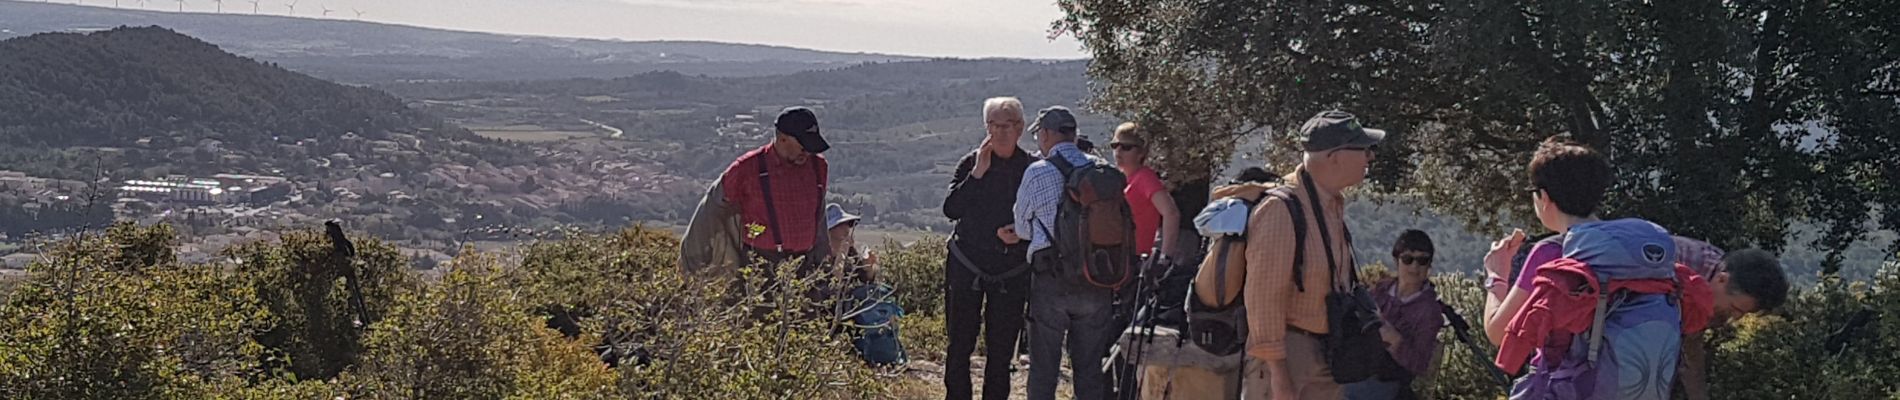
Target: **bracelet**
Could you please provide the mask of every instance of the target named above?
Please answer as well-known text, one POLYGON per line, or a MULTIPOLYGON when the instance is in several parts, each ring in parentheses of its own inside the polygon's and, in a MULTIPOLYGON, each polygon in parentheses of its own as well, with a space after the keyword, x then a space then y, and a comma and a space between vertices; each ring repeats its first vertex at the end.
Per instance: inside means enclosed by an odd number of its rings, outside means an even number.
POLYGON ((1488 276, 1486 282, 1482 287, 1488 291, 1489 291, 1501 286, 1505 286, 1509 283, 1504 278, 1495 276, 1488 276))

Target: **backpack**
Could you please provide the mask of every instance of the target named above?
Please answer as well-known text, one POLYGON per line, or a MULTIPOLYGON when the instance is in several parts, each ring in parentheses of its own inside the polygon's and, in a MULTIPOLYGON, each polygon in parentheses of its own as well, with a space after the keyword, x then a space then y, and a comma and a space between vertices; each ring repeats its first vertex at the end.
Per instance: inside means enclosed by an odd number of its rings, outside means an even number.
POLYGON ((867 283, 851 290, 842 304, 841 324, 854 329, 852 342, 855 349, 869 365, 898 365, 908 363, 907 354, 900 340, 898 319, 905 313, 894 301, 895 290, 890 286, 882 283, 867 283))
POLYGON ((1557 329, 1543 341, 1542 358, 1531 372, 1516 383, 1510 399, 1595 399, 1664 400, 1670 398, 1684 327, 1683 287, 1686 277, 1680 276, 1674 241, 1664 229, 1645 220, 1627 219, 1576 225, 1563 238, 1564 262, 1573 260, 1583 265, 1583 283, 1569 294, 1574 301, 1552 302, 1551 315, 1589 315, 1588 328, 1576 333, 1557 329))
MULTIPOLYGON (((1269 196, 1281 199, 1291 215, 1297 242, 1304 243, 1305 233, 1304 212, 1299 202, 1285 186, 1256 185, 1230 185, 1216 190, 1216 195, 1221 197, 1208 205, 1194 219, 1195 227, 1205 237, 1209 238, 1209 250, 1190 286, 1186 301, 1187 321, 1186 334, 1193 343, 1210 353, 1223 356, 1238 353, 1243 347, 1246 335, 1245 317, 1239 310, 1246 271, 1245 255, 1247 248, 1246 228, 1255 206, 1269 196)), ((1304 244, 1294 248, 1295 269, 1303 268, 1304 244)))
POLYGON ((1123 193, 1127 185, 1126 177, 1112 165, 1098 159, 1092 159, 1088 165, 1075 166, 1063 156, 1056 155, 1047 159, 1064 176, 1063 195, 1053 228, 1037 223, 1047 236, 1054 239, 1051 248, 1056 251, 1058 274, 1070 280, 1116 291, 1134 279, 1136 254, 1133 236, 1133 217, 1123 193))

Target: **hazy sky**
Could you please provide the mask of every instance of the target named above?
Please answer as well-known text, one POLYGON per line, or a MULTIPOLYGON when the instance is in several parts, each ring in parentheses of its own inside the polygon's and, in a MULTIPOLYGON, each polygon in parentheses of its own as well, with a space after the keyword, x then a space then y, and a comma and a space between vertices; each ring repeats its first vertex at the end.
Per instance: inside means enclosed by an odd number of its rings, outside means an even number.
MULTIPOLYGON (((703 40, 781 45, 825 50, 873 52, 930 56, 979 57, 1080 58, 1084 56, 1073 38, 1048 39, 1048 26, 1062 15, 1053 0, 298 0, 297 15, 316 18, 324 6, 335 10, 331 18, 354 18, 353 8, 365 12, 364 20, 443 28, 521 34, 638 40, 703 40)), ((285 14, 289 0, 261 0, 260 7, 265 14, 285 14)), ((225 0, 224 11, 230 13, 249 13, 252 7, 247 0, 225 0)), ((207 12, 215 8, 211 0, 185 0, 187 11, 207 12)), ((175 0, 153 0, 145 7, 156 10, 177 10, 175 0)), ((111 5, 113 0, 79 0, 89 5, 111 5)), ((130 8, 136 0, 120 0, 130 8)))

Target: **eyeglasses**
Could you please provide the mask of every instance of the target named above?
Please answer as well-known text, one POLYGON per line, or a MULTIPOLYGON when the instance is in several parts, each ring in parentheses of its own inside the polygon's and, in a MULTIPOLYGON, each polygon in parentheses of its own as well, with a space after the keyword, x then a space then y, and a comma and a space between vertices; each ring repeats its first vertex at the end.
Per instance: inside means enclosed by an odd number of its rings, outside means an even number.
POLYGON ((1540 195, 1540 193, 1545 189, 1538 187, 1534 187, 1532 188, 1526 189, 1526 191, 1530 197, 1534 198, 1540 195))
POLYGON ((1131 144, 1111 143, 1110 147, 1117 151, 1133 151, 1138 150, 1140 146, 1131 144))
POLYGON ((1376 156, 1377 146, 1371 146, 1373 147, 1355 148, 1351 147, 1343 148, 1338 148, 1332 151, 1334 152, 1347 151, 1360 151, 1365 153, 1368 158, 1372 158, 1376 156))
POLYGON ((1400 256, 1396 257, 1398 261, 1405 264, 1423 266, 1430 266, 1433 262, 1433 255, 1425 255, 1423 256, 1400 256))

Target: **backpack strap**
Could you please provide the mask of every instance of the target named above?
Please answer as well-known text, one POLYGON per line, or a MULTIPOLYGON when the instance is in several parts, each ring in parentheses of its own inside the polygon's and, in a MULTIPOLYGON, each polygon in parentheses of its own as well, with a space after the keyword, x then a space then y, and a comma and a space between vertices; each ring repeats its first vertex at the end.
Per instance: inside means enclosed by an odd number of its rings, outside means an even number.
MULTIPOLYGON (((1068 200, 1062 196, 1067 196, 1067 190, 1066 186, 1068 178, 1073 172, 1076 166, 1058 153, 1052 152, 1049 157, 1045 159, 1051 166, 1055 167, 1063 181, 1063 186, 1059 188, 1058 200, 1058 212, 1060 212, 1060 203, 1068 200)), ((1050 248, 1059 250, 1059 247, 1055 245, 1057 238, 1054 234, 1053 229, 1038 219, 1032 218, 1032 228, 1042 230, 1045 236, 1051 243, 1050 248)))
POLYGON ((768 153, 760 153, 761 157, 754 160, 757 166, 762 194, 762 201, 765 206, 770 225, 766 228, 772 236, 775 246, 774 251, 782 253, 784 242, 774 201, 772 201, 772 191, 770 183, 770 177, 768 166, 770 160, 766 158, 772 155, 768 153))
POLYGON ((1617 296, 1621 293, 1600 293, 1596 301, 1590 335, 1588 352, 1585 356, 1591 365, 1595 365, 1599 358, 1599 353, 1603 344, 1604 328, 1608 311, 1608 305, 1612 296, 1617 296))
MULTIPOLYGON (((1020 265, 1000 274, 992 274, 979 268, 961 249, 958 238, 953 235, 948 242, 949 253, 954 261, 977 276, 971 287, 972 290, 980 290, 983 284, 1000 282, 1020 276, 1030 269, 1027 263, 1020 265)), ((1002 292, 1007 293, 1007 287, 1002 287, 1002 292)))
POLYGON ((1306 226, 1304 208, 1299 200, 1285 187, 1270 190, 1267 195, 1280 199, 1289 213, 1294 234, 1295 245, 1293 249, 1293 281, 1298 292, 1305 292, 1304 283, 1306 226))
MULTIPOLYGON (((1325 215, 1323 201, 1319 201, 1317 190, 1309 173, 1302 170, 1299 177, 1301 186, 1305 188, 1309 198, 1314 199, 1313 212, 1318 221, 1318 227, 1328 264, 1329 285, 1334 284, 1337 279, 1336 274, 1338 264, 1325 215)), ((1348 283, 1354 286, 1358 284, 1356 274, 1348 273, 1348 283)), ((1343 232, 1346 240, 1350 243, 1350 230, 1343 232)), ((1296 282, 1304 279, 1296 275, 1296 282)), ((1352 261, 1349 256, 1348 262, 1352 261)))
POLYGON ((1056 167, 1059 172, 1066 182, 1067 179, 1077 166, 1058 153, 1052 153, 1049 158, 1046 159, 1052 166, 1056 167))

